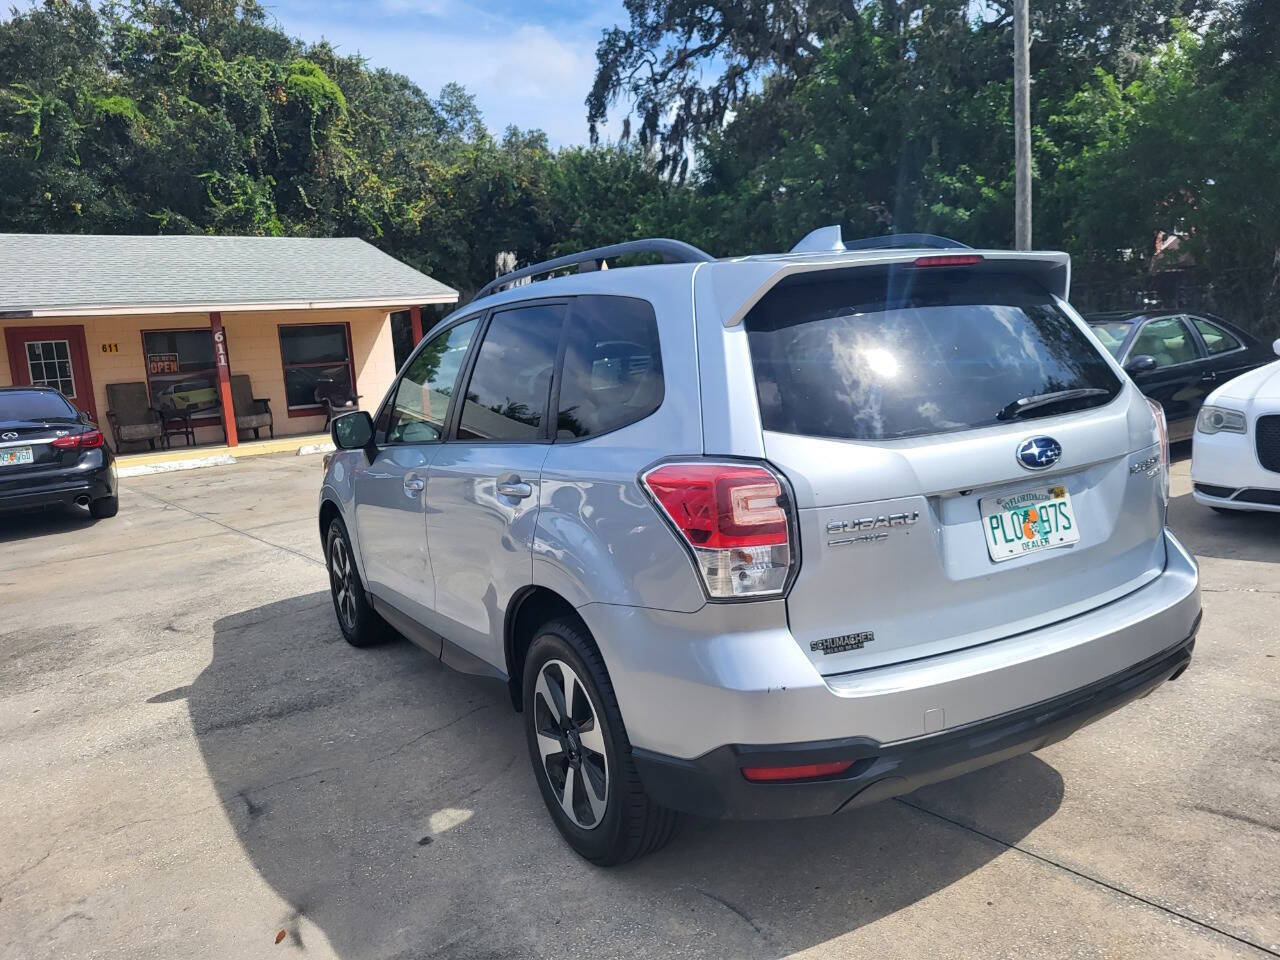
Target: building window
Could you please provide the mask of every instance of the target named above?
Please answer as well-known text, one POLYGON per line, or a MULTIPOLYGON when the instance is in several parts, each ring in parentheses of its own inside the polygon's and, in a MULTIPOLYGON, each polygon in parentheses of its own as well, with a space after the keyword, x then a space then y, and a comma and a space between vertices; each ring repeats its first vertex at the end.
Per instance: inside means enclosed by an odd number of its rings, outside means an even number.
POLYGON ((321 397, 328 395, 355 397, 355 381, 351 358, 349 329, 347 324, 324 324, 320 325, 292 325, 279 327, 287 405, 290 412, 319 412, 322 408, 321 397))
POLYGON ((76 398, 76 389, 70 357, 69 340, 48 340, 46 341, 28 341, 26 345, 30 382, 34 386, 42 386, 57 389, 67 397, 76 398))
POLYGON ((203 418, 217 417, 220 410, 220 396, 212 333, 208 328, 142 332, 147 380, 153 406, 161 409, 172 408, 189 411, 203 418))

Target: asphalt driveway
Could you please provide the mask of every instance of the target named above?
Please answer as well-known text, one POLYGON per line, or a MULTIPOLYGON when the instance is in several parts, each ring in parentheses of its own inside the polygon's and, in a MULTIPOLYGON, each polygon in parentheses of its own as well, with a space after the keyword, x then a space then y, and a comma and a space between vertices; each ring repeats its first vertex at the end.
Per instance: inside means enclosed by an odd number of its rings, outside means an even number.
POLYGON ((744 825, 687 819, 668 849, 624 868, 605 872, 580 861, 560 840, 539 801, 517 718, 498 687, 450 673, 407 642, 362 652, 344 644, 333 619, 314 516, 320 458, 287 456, 124 481, 120 516, 97 524, 74 514, 0 521, 0 957, 453 957, 1280 957, 1280 517, 1221 517, 1191 502, 1185 461, 1176 472, 1171 524, 1202 560, 1206 616, 1192 667, 1183 678, 1053 748, 836 819, 744 825))

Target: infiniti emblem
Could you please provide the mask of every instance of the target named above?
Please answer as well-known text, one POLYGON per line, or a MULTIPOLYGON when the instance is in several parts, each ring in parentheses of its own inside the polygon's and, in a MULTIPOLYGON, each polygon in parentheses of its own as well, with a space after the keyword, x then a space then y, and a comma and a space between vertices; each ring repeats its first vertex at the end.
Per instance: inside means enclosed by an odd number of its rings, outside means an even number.
POLYGON ((1051 437, 1043 436, 1037 436, 1022 441, 1016 449, 1016 458, 1023 467, 1032 470, 1041 470, 1050 467, 1060 459, 1062 451, 1061 445, 1051 437))
POLYGON ((0 439, 6 440, 13 440, 17 439, 20 435, 16 432, 11 431, 3 433, 1 436, 0 434, 0 439))

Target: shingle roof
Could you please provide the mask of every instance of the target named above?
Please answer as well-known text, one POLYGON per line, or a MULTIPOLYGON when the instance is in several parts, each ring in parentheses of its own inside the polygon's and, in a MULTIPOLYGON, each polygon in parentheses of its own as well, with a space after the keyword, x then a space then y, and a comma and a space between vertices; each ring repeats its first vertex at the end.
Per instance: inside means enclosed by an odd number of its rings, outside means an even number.
POLYGON ((457 301, 457 292, 357 238, 56 235, 0 234, 0 314, 119 313, 134 309, 183 311, 261 307, 294 308, 370 305, 406 306, 457 301))

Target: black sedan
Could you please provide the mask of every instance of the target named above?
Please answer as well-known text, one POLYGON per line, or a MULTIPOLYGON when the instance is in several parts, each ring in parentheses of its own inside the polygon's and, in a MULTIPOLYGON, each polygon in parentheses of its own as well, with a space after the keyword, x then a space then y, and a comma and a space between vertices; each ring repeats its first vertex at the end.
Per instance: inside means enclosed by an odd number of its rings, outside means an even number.
POLYGON ((1219 385, 1277 358, 1273 349, 1237 327, 1211 314, 1192 314, 1179 311, 1094 313, 1084 317, 1098 337, 1119 361, 1145 395, 1163 404, 1172 441, 1188 439, 1194 431, 1196 417, 1207 395, 1219 385))
POLYGON ((76 504, 87 507, 96 520, 115 516, 118 510, 117 481, 114 458, 97 426, 86 415, 79 412, 56 390, 38 387, 0 387, 0 511, 15 511, 47 506, 76 504))

